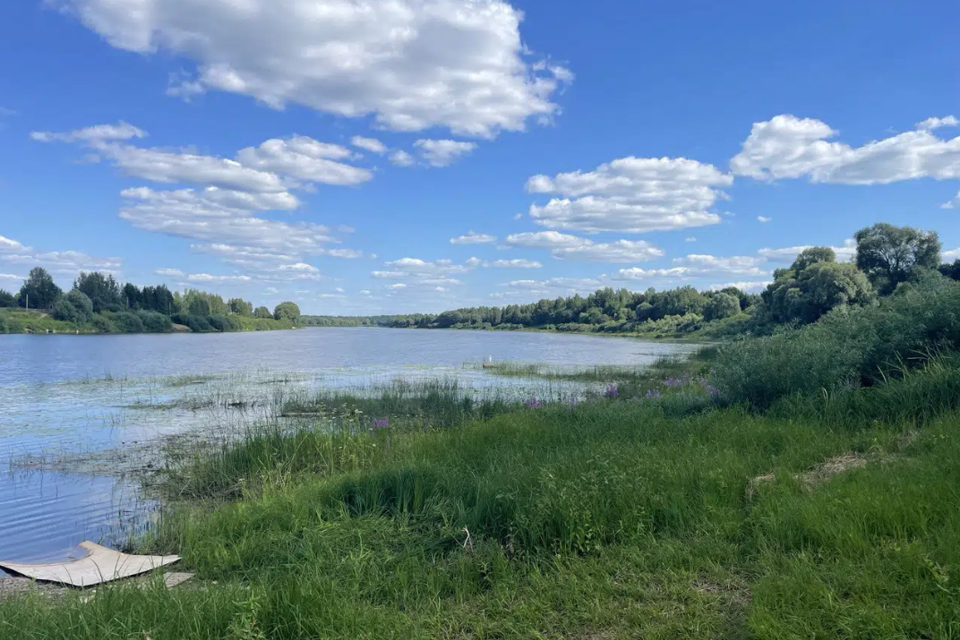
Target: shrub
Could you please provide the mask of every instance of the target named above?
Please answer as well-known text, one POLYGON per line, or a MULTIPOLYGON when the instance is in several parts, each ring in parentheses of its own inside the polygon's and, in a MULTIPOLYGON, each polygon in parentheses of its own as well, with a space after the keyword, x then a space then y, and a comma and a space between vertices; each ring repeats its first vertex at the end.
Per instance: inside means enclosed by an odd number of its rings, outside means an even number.
POLYGON ((301 315, 300 309, 295 303, 287 301, 281 303, 275 308, 274 317, 277 320, 288 320, 296 324, 298 323, 301 315))
POLYGON ((140 333, 144 332, 144 325, 140 318, 136 312, 121 312, 112 315, 111 319, 121 333, 140 333))
POLYGON ((77 322, 78 320, 76 311, 72 305, 68 301, 62 298, 53 304, 51 312, 52 317, 57 320, 69 322, 77 322))
POLYGON ((222 332, 231 332, 241 330, 240 322, 229 316, 212 315, 207 317, 207 320, 212 330, 222 332))
POLYGON ((743 401, 765 408, 779 398, 802 392, 809 393, 836 389, 845 385, 872 385, 885 377, 926 360, 931 352, 940 347, 957 348, 960 344, 960 284, 929 272, 919 282, 902 284, 893 295, 865 308, 843 307, 834 310, 816 323, 797 330, 786 330, 769 337, 748 339, 725 348, 713 370, 714 382, 728 400, 743 401))
POLYGON ((171 318, 160 313, 151 311, 140 311, 136 313, 140 319, 146 332, 155 333, 163 333, 172 331, 172 322, 171 318))
POLYGON ((81 291, 77 289, 73 289, 54 303, 52 310, 52 315, 54 319, 71 322, 78 324, 89 322, 93 314, 93 303, 89 297, 81 291))
POLYGON ((91 322, 96 331, 100 333, 114 333, 119 332, 117 328, 109 318, 103 315, 98 315, 94 315, 91 322))

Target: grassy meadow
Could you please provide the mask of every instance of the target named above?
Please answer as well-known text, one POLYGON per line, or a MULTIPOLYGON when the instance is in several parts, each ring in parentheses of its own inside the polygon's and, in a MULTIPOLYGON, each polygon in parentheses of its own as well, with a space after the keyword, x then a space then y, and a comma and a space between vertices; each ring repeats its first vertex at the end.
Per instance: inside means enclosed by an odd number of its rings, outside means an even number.
MULTIPOLYGON (((0 601, 0 638, 86 639, 487 638, 959 638, 960 625, 960 287, 937 282, 908 288, 870 308, 838 311, 802 329, 707 350, 685 362, 665 360, 646 371, 599 369, 580 374, 608 384, 607 391, 585 400, 474 401, 443 385, 362 398, 328 391, 284 403, 281 411, 302 419, 295 431, 270 421, 252 429, 243 441, 188 458, 165 478, 163 515, 152 533, 137 543, 143 552, 176 552, 198 579, 174 590, 117 583, 90 594, 73 591, 56 600, 33 593, 0 601)), ((539 373, 516 365, 502 375, 539 373)))

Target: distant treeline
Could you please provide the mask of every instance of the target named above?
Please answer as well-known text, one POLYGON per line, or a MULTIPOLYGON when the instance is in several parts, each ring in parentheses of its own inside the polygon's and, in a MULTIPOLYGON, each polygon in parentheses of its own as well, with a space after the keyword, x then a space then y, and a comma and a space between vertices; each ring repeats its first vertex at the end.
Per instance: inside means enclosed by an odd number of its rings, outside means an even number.
POLYGON ((121 286, 112 275, 98 272, 81 273, 69 291, 63 292, 43 268, 34 267, 16 295, 0 289, 0 308, 40 311, 40 315, 24 313, 7 313, 0 316, 0 333, 73 330, 89 333, 159 333, 173 331, 178 326, 194 332, 219 332, 291 328, 299 324, 301 310, 294 302, 282 302, 271 312, 265 305, 255 308, 251 302, 238 298, 224 299, 218 295, 191 289, 181 292, 171 291, 164 285, 139 287, 131 282, 121 286))
POLYGON ((436 314, 419 314, 360 317, 305 316, 303 324, 313 326, 371 326, 405 328, 496 329, 505 330, 533 329, 580 332, 638 333, 668 336, 703 332, 717 336, 746 332, 769 333, 779 326, 800 326, 814 322, 838 306, 863 306, 892 293, 901 283, 919 280, 928 276, 960 280, 960 261, 941 265, 941 245, 937 233, 880 223, 858 231, 855 262, 839 263, 833 248, 815 246, 801 252, 790 267, 774 271, 774 281, 760 294, 748 294, 734 287, 702 292, 689 286, 659 292, 651 288, 644 292, 606 288, 584 297, 577 295, 502 307, 463 308, 436 314))

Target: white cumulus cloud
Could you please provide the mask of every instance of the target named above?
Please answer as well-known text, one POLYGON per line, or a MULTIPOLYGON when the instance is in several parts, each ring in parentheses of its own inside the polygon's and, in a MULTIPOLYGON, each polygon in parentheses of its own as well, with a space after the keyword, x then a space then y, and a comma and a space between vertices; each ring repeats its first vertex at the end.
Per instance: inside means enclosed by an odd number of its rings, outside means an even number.
POLYGON ((729 163, 735 174, 762 180, 770 180, 807 177, 811 182, 862 185, 883 184, 926 177, 940 180, 960 178, 960 137, 941 139, 933 133, 933 129, 956 124, 955 117, 931 118, 919 124, 917 129, 867 143, 858 147, 832 140, 839 133, 822 121, 790 115, 778 115, 768 121, 755 123, 739 154, 729 163))
POLYGON ((600 243, 576 236, 552 231, 512 234, 505 239, 507 245, 549 249, 553 257, 559 260, 572 261, 620 263, 648 261, 663 256, 664 252, 657 247, 645 241, 620 240, 604 243, 600 243))
POLYGON ((105 124, 92 126, 64 133, 48 132, 34 132, 30 134, 31 139, 41 142, 84 142, 95 146, 109 141, 126 140, 134 138, 143 138, 147 136, 146 132, 125 122, 121 121, 115 124, 105 124))
POLYGON ((354 185, 369 181, 373 176, 369 170, 336 161, 352 157, 353 153, 348 149, 339 145, 320 142, 306 136, 294 136, 289 139, 271 139, 264 142, 258 147, 250 147, 240 150, 237 154, 237 159, 243 166, 271 172, 288 175, 298 179, 310 182, 337 185, 354 185))
POLYGON ((388 149, 386 145, 378 139, 359 136, 353 136, 351 139, 351 144, 356 147, 373 153, 380 154, 385 153, 388 149))
POLYGON ((414 156, 402 150, 398 150, 390 155, 390 162, 397 166, 404 167, 412 166, 415 162, 414 156))
POLYGON ((494 261, 488 264, 490 267, 499 268, 511 268, 534 269, 542 268, 543 265, 539 262, 525 259, 503 259, 494 261))
POLYGON ((496 241, 498 237, 488 234, 477 233, 471 230, 466 234, 450 239, 450 243, 459 245, 478 244, 488 244, 496 241))
POLYGON ((439 125, 458 134, 491 137, 501 130, 524 130, 528 119, 549 120, 559 109, 552 99, 561 84, 573 79, 568 69, 531 58, 520 37, 521 11, 502 0, 395 0, 362 3, 351 0, 248 0, 220 2, 205 0, 55 0, 116 48, 143 54, 164 53, 195 62, 196 69, 177 78, 167 92, 184 98, 212 90, 248 95, 277 110, 291 102, 344 117, 357 118, 372 114, 378 127, 404 131, 418 131, 439 125))
POLYGON ((458 158, 471 152, 477 147, 476 143, 450 140, 419 139, 414 144, 423 158, 430 166, 437 167, 449 166, 458 158))
POLYGON ((627 157, 601 165, 595 171, 560 173, 552 178, 545 175, 532 176, 527 183, 527 192, 558 195, 544 205, 531 205, 530 215, 537 224, 548 228, 598 232, 606 231, 632 233, 679 229, 720 223, 720 216, 709 210, 718 199, 725 197, 720 188, 732 184, 733 178, 711 165, 684 158, 643 158, 627 157))

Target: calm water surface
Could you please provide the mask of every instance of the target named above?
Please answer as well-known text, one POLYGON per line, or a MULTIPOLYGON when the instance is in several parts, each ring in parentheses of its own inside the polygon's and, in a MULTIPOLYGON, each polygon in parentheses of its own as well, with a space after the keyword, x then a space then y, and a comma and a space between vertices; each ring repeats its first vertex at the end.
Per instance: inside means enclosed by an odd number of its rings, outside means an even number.
POLYGON ((528 333, 331 328, 252 333, 103 336, 0 336, 0 560, 49 561, 69 558, 83 539, 115 544, 150 521, 142 515, 153 507, 128 473, 145 462, 139 453, 161 438, 229 430, 267 415, 255 407, 236 411, 226 409, 232 399, 254 400, 265 408, 278 393, 287 394, 324 387, 367 388, 399 379, 455 379, 474 393, 504 388, 520 396, 555 391, 576 392, 576 385, 500 377, 485 372, 474 364, 487 360, 538 363, 567 367, 647 364, 664 355, 691 351, 691 346, 592 336, 528 333), (201 401, 213 397, 223 400, 210 408, 201 401))

